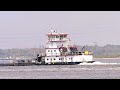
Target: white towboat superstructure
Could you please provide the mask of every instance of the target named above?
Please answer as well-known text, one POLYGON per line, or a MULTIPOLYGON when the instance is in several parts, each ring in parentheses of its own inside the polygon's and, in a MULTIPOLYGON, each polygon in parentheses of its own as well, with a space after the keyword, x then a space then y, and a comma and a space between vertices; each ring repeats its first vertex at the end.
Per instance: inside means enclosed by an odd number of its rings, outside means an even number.
POLYGON ((45 50, 46 48, 46 52, 44 56, 38 56, 38 59, 37 60, 42 64, 78 64, 84 62, 90 63, 94 62, 93 59, 92 52, 88 51, 78 51, 77 47, 75 47, 77 46, 71 43, 69 38, 67 36, 69 35, 66 33, 59 33, 53 30, 51 30, 51 32, 47 34, 48 38, 48 40, 45 50))

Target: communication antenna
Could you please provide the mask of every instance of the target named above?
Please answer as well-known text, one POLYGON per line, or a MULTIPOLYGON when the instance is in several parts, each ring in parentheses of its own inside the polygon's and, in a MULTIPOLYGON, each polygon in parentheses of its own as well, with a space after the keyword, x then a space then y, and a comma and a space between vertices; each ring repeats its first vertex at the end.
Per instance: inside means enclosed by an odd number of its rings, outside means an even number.
POLYGON ((53 33, 54 32, 51 26, 51 33, 53 33))
POLYGON ((59 32, 57 30, 56 28, 56 32, 59 32))

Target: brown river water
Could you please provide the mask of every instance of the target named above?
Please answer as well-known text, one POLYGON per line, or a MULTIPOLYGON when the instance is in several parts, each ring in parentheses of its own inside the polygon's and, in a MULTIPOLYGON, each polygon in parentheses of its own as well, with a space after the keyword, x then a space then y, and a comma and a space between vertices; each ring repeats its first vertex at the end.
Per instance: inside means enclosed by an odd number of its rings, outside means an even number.
POLYGON ((97 64, 84 64, 82 65, 83 64, 77 65, 39 65, 23 66, 0 66, 0 79, 120 79, 120 59, 93 59, 96 61, 101 62, 97 64))

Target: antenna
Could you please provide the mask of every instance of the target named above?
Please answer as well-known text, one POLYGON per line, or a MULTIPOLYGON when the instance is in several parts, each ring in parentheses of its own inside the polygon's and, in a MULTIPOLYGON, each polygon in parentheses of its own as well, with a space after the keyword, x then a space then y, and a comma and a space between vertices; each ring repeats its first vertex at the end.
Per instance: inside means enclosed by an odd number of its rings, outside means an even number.
POLYGON ((57 33, 57 28, 56 31, 57 33))
POLYGON ((53 33, 54 32, 51 26, 51 33, 53 33))

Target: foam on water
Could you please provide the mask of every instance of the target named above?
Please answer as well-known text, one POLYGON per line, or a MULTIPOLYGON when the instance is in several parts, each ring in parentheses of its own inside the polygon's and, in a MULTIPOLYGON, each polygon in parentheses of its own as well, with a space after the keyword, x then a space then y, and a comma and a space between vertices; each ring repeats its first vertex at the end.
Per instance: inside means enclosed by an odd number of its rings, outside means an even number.
POLYGON ((104 63, 97 61, 96 62, 90 63, 86 63, 86 62, 78 64, 79 65, 120 65, 120 63, 104 63))

